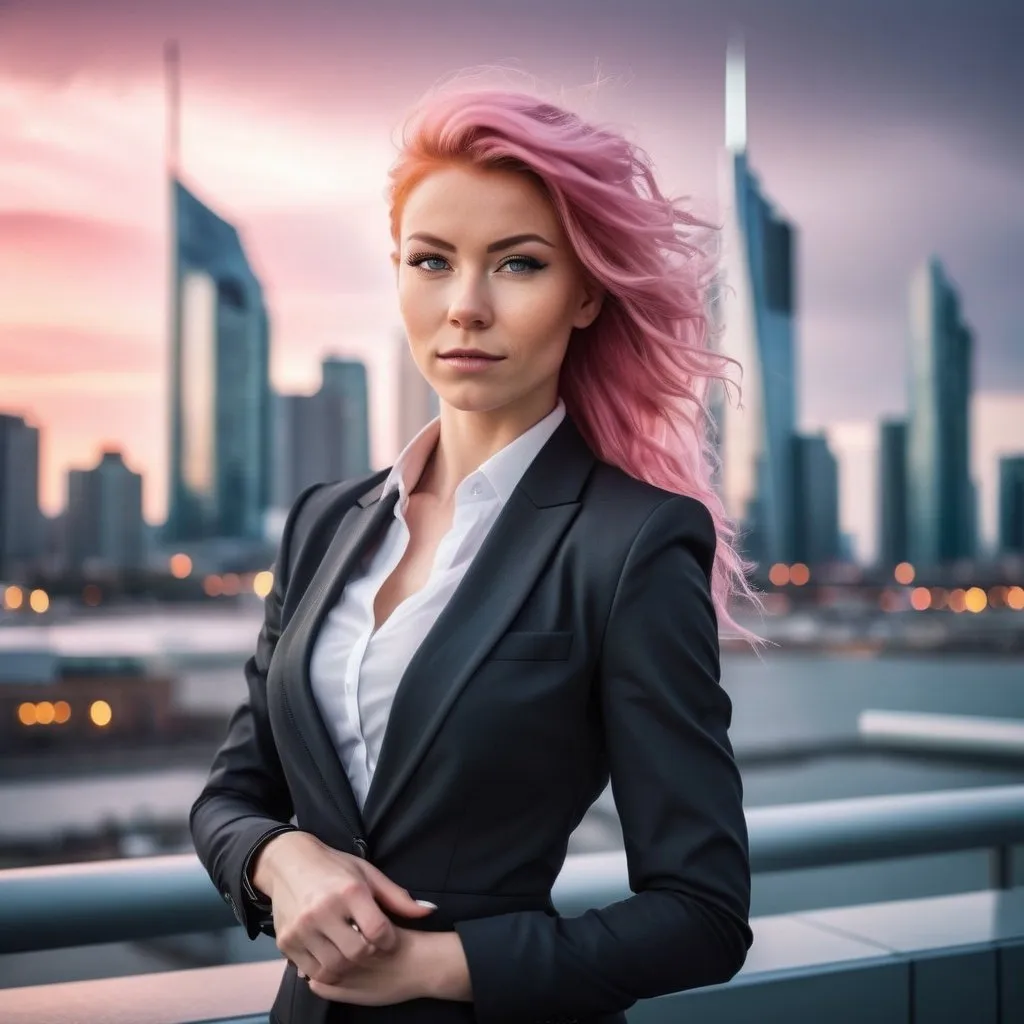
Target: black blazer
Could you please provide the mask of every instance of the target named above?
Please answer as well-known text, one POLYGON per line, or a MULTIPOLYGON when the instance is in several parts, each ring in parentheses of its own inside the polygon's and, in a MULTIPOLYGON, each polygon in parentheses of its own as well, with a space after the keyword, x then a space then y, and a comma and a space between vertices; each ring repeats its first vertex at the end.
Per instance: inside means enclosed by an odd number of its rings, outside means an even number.
POLYGON ((720 684, 717 625, 708 587, 716 539, 710 514, 700 502, 642 483, 596 458, 567 416, 524 474, 446 608, 416 652, 398 688, 362 815, 309 688, 312 640, 354 568, 391 521, 396 494, 380 499, 387 470, 357 483, 319 485, 299 497, 287 520, 255 655, 245 665, 249 697, 237 710, 189 820, 199 859, 252 938, 260 932, 260 912, 245 895, 242 869, 261 838, 291 820, 337 850, 364 855, 394 881, 440 909, 405 925, 458 931, 468 960, 474 1003, 422 1000, 381 1008, 358 1008, 320 1000, 288 965, 272 1014, 281 1023, 424 1024, 624 1021, 622 1011, 639 999, 727 980, 741 967, 750 944, 748 848, 740 779, 727 736, 732 704, 720 684), (632 897, 572 919, 556 914, 550 895, 573 831, 610 779, 623 830, 632 897))

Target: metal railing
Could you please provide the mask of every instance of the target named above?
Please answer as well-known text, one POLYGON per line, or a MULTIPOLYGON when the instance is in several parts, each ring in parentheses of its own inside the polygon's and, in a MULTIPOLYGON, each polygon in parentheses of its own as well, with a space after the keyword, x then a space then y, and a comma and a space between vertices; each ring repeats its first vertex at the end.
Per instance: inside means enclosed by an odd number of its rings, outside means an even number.
MULTIPOLYGON (((995 888, 1012 887, 1012 847, 1024 844, 1024 785, 837 800, 751 809, 747 814, 753 872, 776 872, 957 851, 989 849, 992 857, 991 885, 995 888)), ((237 923, 193 854, 0 870, 0 954, 149 938, 234 927, 237 923)), ((614 852, 569 856, 552 892, 561 913, 573 914, 629 895, 625 853, 614 852)))
POLYGON ((946 755, 966 755, 980 759, 997 759, 1024 762, 1024 720, 892 710, 867 709, 858 716, 858 735, 863 743, 873 749, 946 755))

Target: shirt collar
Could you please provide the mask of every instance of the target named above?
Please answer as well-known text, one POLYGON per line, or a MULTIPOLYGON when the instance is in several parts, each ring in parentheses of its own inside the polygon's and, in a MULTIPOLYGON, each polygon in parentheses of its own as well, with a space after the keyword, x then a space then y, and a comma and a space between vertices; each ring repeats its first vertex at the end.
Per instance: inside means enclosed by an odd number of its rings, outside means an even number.
MULTIPOLYGON (((506 503, 531 463, 553 434, 566 415, 565 404, 560 397, 555 408, 547 415, 510 443, 493 455, 460 483, 455 493, 455 506, 474 501, 497 497, 502 506, 506 503)), ((415 487, 437 443, 440 432, 439 416, 423 427, 398 456, 385 482, 382 494, 387 494, 397 488, 399 492, 399 506, 405 507, 409 494, 415 487)))

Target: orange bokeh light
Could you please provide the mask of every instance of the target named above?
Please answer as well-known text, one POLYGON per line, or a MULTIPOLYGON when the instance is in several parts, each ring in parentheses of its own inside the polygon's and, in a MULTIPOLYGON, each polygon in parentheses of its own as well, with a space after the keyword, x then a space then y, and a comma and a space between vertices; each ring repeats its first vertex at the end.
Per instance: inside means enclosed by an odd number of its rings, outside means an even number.
POLYGON ((910 563, 902 562, 895 567, 894 573, 894 577, 897 583, 905 586, 911 584, 914 580, 916 575, 914 568, 910 563))
POLYGON ((273 587, 274 579, 273 571, 268 570, 259 572, 255 576, 253 582, 253 589, 255 594, 259 597, 265 599, 270 593, 273 587))
POLYGON ((802 563, 796 563, 790 567, 790 579, 793 585, 798 586, 804 586, 810 579, 810 570, 808 566, 802 563))
POLYGON ((106 701, 98 700, 91 704, 89 712, 91 721, 99 727, 104 727, 108 725, 112 719, 112 709, 106 701))
POLYGON ((181 553, 177 553, 170 558, 169 563, 169 568, 172 575, 178 579, 186 579, 191 573, 193 564, 191 559, 187 554, 181 553))

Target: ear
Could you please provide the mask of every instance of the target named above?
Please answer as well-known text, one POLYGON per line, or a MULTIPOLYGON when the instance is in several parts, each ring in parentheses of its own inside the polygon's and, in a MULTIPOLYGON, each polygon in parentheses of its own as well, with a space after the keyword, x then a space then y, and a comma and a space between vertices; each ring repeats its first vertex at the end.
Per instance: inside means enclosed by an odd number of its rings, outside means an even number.
POLYGON ((589 327, 595 321, 601 310, 606 292, 594 279, 588 279, 583 283, 576 311, 573 320, 573 326, 578 329, 589 327))

